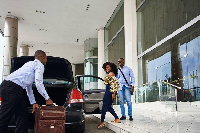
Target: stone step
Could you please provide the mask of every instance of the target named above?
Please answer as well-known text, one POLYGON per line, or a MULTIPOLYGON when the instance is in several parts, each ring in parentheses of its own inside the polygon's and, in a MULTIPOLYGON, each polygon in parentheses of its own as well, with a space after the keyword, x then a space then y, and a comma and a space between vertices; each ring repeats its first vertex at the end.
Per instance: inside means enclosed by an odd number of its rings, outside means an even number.
POLYGON ((145 102, 147 103, 143 103, 133 104, 133 107, 141 109, 152 110, 153 111, 168 112, 172 112, 176 111, 175 105, 166 104, 165 102, 145 102))
MULTIPOLYGON (((179 133, 188 132, 199 132, 199 128, 200 114, 199 112, 173 112, 165 113, 157 111, 152 111, 139 109, 138 110, 137 105, 133 104, 133 121, 129 121, 128 118, 125 120, 121 121, 121 123, 111 123, 111 121, 115 118, 108 112, 107 111, 105 119, 106 123, 106 127, 112 130, 117 133, 160 133, 164 132, 169 133, 181 132, 179 133)), ((113 107, 118 116, 121 117, 120 109, 119 105, 114 105, 113 107)), ((90 116, 98 122, 100 122, 100 120, 101 114, 93 114, 90 116)), ((126 108, 126 114, 128 117, 127 109, 127 105, 126 108)), ((99 131, 101 130, 100 128, 99 131)))
POLYGON ((186 107, 184 108, 178 108, 178 112, 200 112, 200 108, 195 107, 197 108, 190 107, 186 107))
MULTIPOLYGON (((126 125, 124 122, 120 123, 111 123, 111 121, 113 120, 109 119, 113 117, 108 114, 105 115, 107 115, 106 117, 105 124, 106 122, 105 127, 115 132, 116 133, 131 133, 131 131, 130 126, 126 125)), ((95 114, 87 116, 99 123, 101 118, 100 119, 101 115, 99 114, 95 114)))

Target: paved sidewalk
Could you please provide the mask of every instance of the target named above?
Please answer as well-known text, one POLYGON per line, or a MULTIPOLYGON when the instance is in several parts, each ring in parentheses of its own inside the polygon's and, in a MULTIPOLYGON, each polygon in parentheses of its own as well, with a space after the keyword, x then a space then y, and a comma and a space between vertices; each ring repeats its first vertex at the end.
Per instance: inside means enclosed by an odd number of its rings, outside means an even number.
POLYGON ((99 129, 98 130, 97 125, 100 123, 93 120, 89 117, 88 116, 87 114, 86 116, 86 128, 85 133, 113 133, 115 132, 105 127, 103 127, 99 129))
MULTIPOLYGON (((200 112, 172 112, 168 113, 139 109, 133 108, 133 121, 125 120, 122 121, 122 123, 111 123, 111 122, 114 118, 108 111, 106 114, 106 120, 105 118, 106 123, 106 127, 118 133, 183 133, 187 132, 194 133, 199 133, 200 131, 200 112)), ((100 114, 92 114, 94 115, 90 116, 91 118, 98 122, 100 121, 100 114)), ((114 106, 114 108, 119 117, 121 117, 120 110, 119 106, 114 106)))

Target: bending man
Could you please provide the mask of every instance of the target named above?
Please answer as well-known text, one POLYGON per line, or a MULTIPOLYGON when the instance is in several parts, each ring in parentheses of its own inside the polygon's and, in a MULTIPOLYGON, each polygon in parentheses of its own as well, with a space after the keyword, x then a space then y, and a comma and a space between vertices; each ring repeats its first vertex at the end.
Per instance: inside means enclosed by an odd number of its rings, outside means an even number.
POLYGON ((46 53, 45 52, 41 50, 37 50, 35 53, 35 59, 34 61, 30 61, 26 63, 20 68, 9 75, 2 83, 0 87, 2 101, 1 105, 0 114, 0 133, 7 133, 8 127, 9 122, 13 114, 15 114, 16 124, 16 133, 28 133, 27 123, 28 117, 28 112, 24 99, 23 93, 23 89, 25 89, 29 98, 30 104, 32 104, 34 113, 36 106, 38 106, 38 104, 36 103, 32 88, 32 83, 35 82, 35 84, 39 93, 45 98, 47 106, 53 104, 53 102, 48 95, 45 89, 43 82, 44 65, 46 65, 47 59, 46 53))

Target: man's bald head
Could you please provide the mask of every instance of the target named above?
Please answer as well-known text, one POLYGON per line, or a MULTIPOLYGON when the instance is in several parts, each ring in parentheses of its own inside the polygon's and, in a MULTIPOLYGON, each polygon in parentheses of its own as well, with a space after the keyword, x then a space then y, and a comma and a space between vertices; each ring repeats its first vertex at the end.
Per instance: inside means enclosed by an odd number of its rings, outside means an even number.
POLYGON ((46 53, 45 52, 41 50, 38 50, 36 51, 34 56, 36 57, 34 58, 40 60, 41 63, 45 65, 46 65, 47 59, 46 53))
POLYGON ((35 59, 40 59, 41 57, 45 57, 46 55, 46 53, 45 52, 41 50, 37 50, 34 55, 35 57, 35 59))

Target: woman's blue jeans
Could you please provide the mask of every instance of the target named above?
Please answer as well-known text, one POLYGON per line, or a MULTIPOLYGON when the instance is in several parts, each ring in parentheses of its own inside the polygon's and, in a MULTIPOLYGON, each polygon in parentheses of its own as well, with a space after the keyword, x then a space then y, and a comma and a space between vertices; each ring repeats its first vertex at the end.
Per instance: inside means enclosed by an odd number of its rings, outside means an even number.
POLYGON ((126 100, 128 108, 128 115, 131 116, 132 116, 132 108, 131 95, 130 88, 129 88, 124 85, 123 84, 122 90, 119 90, 118 92, 120 103, 121 112, 122 116, 126 116, 125 113, 125 109, 124 104, 125 100, 126 100))
POLYGON ((113 104, 112 97, 112 93, 110 91, 110 85, 106 85, 106 90, 103 100, 103 104, 101 116, 101 122, 104 122, 105 117, 107 110, 116 118, 114 119, 118 119, 118 117, 113 108, 112 107, 112 102, 113 104))

